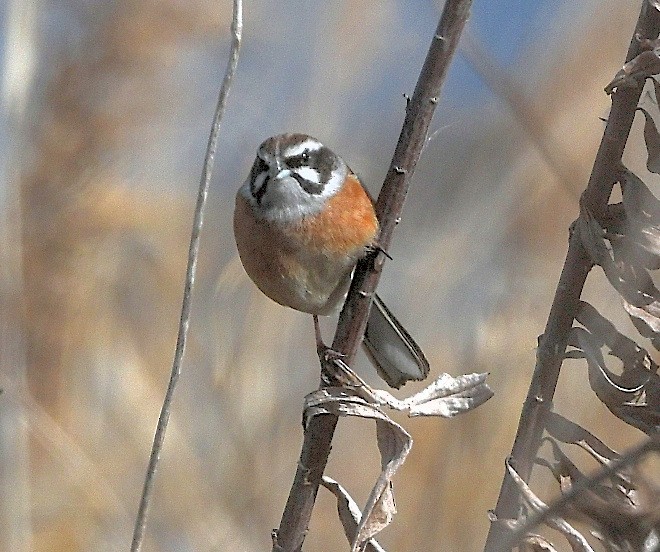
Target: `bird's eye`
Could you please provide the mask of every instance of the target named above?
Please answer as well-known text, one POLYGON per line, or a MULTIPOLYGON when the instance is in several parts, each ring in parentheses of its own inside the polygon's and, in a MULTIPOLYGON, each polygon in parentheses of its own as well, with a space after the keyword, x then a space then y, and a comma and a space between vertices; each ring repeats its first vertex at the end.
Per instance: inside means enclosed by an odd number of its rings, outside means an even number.
POLYGON ((289 157, 287 160, 287 165, 291 168, 295 169, 307 164, 310 159, 310 152, 306 148, 303 152, 297 155, 289 157))

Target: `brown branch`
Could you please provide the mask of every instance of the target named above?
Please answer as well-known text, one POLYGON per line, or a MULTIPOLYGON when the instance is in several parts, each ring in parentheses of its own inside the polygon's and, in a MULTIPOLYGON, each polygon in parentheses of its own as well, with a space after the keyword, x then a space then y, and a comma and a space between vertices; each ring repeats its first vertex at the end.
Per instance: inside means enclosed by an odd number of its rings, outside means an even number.
MULTIPOLYGON (((407 107, 406 116, 396 149, 376 204, 376 210, 380 224, 379 246, 385 251, 390 245, 394 229, 399 221, 411 178, 427 137, 428 128, 437 104, 441 87, 470 11, 472 0, 447 0, 412 97, 407 107)), ((273 550, 291 552, 300 550, 306 534, 321 477, 326 465, 337 420, 334 415, 315 416, 305 431, 305 436, 299 464, 279 528, 273 535, 273 550)), ((353 361, 363 337, 371 304, 371 299, 380 278, 385 256, 382 252, 375 260, 368 259, 358 264, 349 294, 341 313, 332 348, 342 354, 345 362, 350 365, 353 361)))
MULTIPOLYGON (((552 403, 567 343, 568 335, 578 308, 581 294, 587 276, 593 265, 583 246, 578 231, 571 234, 568 251, 545 329, 538 347, 536 365, 526 400, 523 407, 511 454, 511 465, 527 483, 539 448, 547 417, 552 408, 552 403)), ((587 187, 580 202, 597 218, 603 215, 614 185, 618 178, 620 164, 643 86, 641 82, 638 87, 620 88, 613 96, 610 114, 587 187)), ((517 519, 520 502, 519 490, 506 471, 485 548, 487 552, 495 549, 508 530, 505 525, 495 520, 517 519)), ((643 4, 626 60, 630 60, 641 52, 639 41, 635 37, 656 38, 660 32, 660 13, 645 0, 643 4)))

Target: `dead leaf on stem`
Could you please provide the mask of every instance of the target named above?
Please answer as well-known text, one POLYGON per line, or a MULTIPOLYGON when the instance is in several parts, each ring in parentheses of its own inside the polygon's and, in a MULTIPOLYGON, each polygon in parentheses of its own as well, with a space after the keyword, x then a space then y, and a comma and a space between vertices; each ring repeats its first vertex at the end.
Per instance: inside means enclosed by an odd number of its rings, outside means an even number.
MULTIPOLYGON (((545 524, 561 533, 568 541, 573 551, 578 552, 594 552, 585 537, 564 519, 557 516, 545 520, 545 524)), ((537 513, 545 511, 548 507, 539 497, 535 495, 529 486, 518 474, 507 459, 506 466, 508 472, 517 486, 525 504, 529 507, 531 511, 537 513)), ((516 523, 524 524, 525 520, 521 519, 516 523)))
POLYGON ((637 309, 626 308, 638 330, 646 337, 651 337, 657 344, 660 334, 656 335, 656 329, 660 329, 660 294, 644 265, 653 265, 657 263, 660 251, 660 206, 655 198, 646 198, 643 190, 649 191, 633 174, 626 170, 621 180, 624 197, 625 220, 621 218, 621 213, 611 214, 616 210, 610 209, 608 222, 609 233, 604 230, 587 208, 583 208, 577 224, 584 247, 594 263, 600 265, 611 284, 622 296, 624 303, 637 309))
MULTIPOLYGON (((650 435, 660 429, 660 377, 657 373, 658 367, 646 350, 640 347, 632 340, 618 331, 614 325, 605 318, 592 306, 582 301, 576 319, 584 328, 574 327, 569 336, 569 344, 577 349, 587 361, 590 386, 599 398, 617 417, 650 435), (622 371, 619 375, 608 368, 602 349, 607 346, 609 353, 622 361, 622 371)), ((574 351, 572 357, 577 357, 574 351)))
POLYGON ((660 173, 660 135, 651 114, 645 109, 641 107, 636 108, 642 112, 645 118, 644 137, 648 155, 646 166, 649 171, 655 173, 660 173))
POLYGON ((590 432, 581 426, 554 412, 550 412, 546 421, 546 430, 551 437, 563 443, 576 445, 587 452, 601 464, 606 464, 618 458, 618 454, 590 432))
POLYGON ((623 66, 617 73, 610 83, 605 88, 605 93, 612 94, 617 88, 624 87, 636 87, 643 83, 645 79, 654 75, 660 73, 660 48, 656 46, 653 49, 644 51, 623 66))
POLYGON ((412 445, 412 439, 405 429, 391 419, 374 404, 369 403, 361 397, 351 394, 342 388, 324 388, 308 395, 305 401, 305 415, 306 425, 315 416, 327 414, 338 416, 352 416, 374 420, 376 424, 378 445, 380 451, 382 471, 374 485, 360 516, 352 543, 351 552, 355 552, 390 523, 396 511, 394 504, 391 481, 394 474, 403 463, 412 445))
MULTIPOLYGON (((584 489, 575 494, 567 505, 563 515, 590 524, 592 528, 591 534, 604 543, 608 550, 627 551, 654 550, 645 546, 657 542, 660 537, 660 490, 640 475, 639 471, 632 467, 613 473, 603 483, 598 483, 581 472, 564 453, 556 441, 547 439, 553 446, 555 462, 543 462, 552 472, 559 483, 562 494, 570 493, 575 485, 581 485, 584 489)), ((602 465, 612 465, 609 461, 602 465)))

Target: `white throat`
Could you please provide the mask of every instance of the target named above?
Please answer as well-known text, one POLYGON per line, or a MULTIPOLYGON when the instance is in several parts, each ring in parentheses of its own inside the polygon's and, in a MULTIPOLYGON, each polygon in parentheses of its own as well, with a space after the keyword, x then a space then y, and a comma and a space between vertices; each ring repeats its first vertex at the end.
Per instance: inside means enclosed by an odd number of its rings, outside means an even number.
MULTIPOLYGON (((286 169, 282 171, 267 184, 267 188, 259 201, 252 193, 249 177, 240 188, 239 192, 250 204, 258 217, 275 222, 292 222, 308 216, 313 216, 321 212, 328 200, 339 191, 348 173, 347 167, 343 164, 331 172, 331 177, 318 194, 311 194, 305 191, 298 182, 291 174, 292 170, 286 169)), ((307 171, 314 171, 318 178, 318 172, 306 167, 300 172, 307 178, 313 175, 307 171)), ((268 175, 262 174, 257 177, 257 184, 264 184, 258 180, 265 180, 268 175)))

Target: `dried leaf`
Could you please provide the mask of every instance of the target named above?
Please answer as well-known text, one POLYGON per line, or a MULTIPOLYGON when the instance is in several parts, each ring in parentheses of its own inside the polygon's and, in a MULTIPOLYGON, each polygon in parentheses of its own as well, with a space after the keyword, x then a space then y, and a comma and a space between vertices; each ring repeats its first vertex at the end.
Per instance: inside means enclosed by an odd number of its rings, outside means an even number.
MULTIPOLYGON (((585 537, 561 517, 556 517, 546 520, 546 524, 550 527, 560 532, 568 541, 572 549, 576 552, 594 552, 585 537)), ((507 460, 506 466, 509 473, 516 484, 525 503, 535 512, 541 512, 547 510, 547 505, 539 498, 534 493, 524 480, 520 477, 507 460)))
POLYGON ((646 166, 649 171, 655 173, 660 173, 660 135, 657 130, 655 123, 651 115, 644 108, 638 107, 637 109, 642 112, 645 118, 644 137, 648 153, 646 166))
POLYGON ((589 369, 589 381, 592 388, 601 401, 607 405, 611 405, 618 406, 633 397, 633 393, 641 391, 641 386, 632 389, 628 389, 616 384, 610 372, 607 368, 605 362, 602 352, 596 341, 590 333, 580 328, 573 328, 573 332, 576 336, 581 349, 585 354, 589 369))
POLYGON ((558 552, 556 548, 546 539, 540 535, 533 534, 529 534, 521 541, 518 548, 522 552, 558 552))
POLYGON ((624 380, 634 380, 645 379, 646 375, 649 370, 653 372, 657 371, 657 367, 646 350, 639 346, 635 341, 620 333, 612 323, 603 316, 588 302, 580 301, 579 308, 575 319, 586 328, 598 341, 598 346, 607 345, 613 355, 621 359, 624 363, 624 380))
POLYGON ((617 87, 632 87, 639 86, 647 78, 653 75, 660 73, 660 49, 655 48, 653 49, 644 51, 623 66, 617 73, 611 82, 605 88, 605 93, 612 94, 617 87))
POLYGON ((656 105, 660 105, 660 83, 654 78, 652 78, 652 82, 653 84, 656 103, 656 105))
MULTIPOLYGON (((564 355, 564 359, 583 359, 585 358, 584 354, 581 350, 577 349, 573 349, 575 350, 568 350, 564 355)), ((573 345, 572 343, 568 343, 568 345, 573 345)))
MULTIPOLYGON (((612 485, 594 484, 574 498, 571 506, 578 512, 582 512, 586 507, 587 511, 594 502, 617 502, 630 509, 632 503, 628 498, 634 489, 629 472, 614 473, 611 477, 612 485)), ((570 492, 573 486, 582 482, 587 478, 565 454, 556 442, 550 439, 546 441, 552 445, 555 463, 547 465, 559 483, 562 494, 570 492)), ((605 464, 610 465, 610 461, 605 464)))
POLYGON ((650 313, 643 308, 635 307, 623 299, 623 305, 624 309, 630 317, 633 324, 642 336, 650 339, 654 347, 658 350, 660 350, 660 318, 650 313))
POLYGON ((604 235, 612 244, 612 252, 617 259, 624 259, 626 263, 633 265, 639 265, 644 268, 652 270, 660 269, 660 256, 654 252, 657 245, 649 241, 649 235, 644 233, 644 229, 636 220, 629 220, 623 203, 608 204, 602 220, 604 235))
MULTIPOLYGON (((336 481, 326 476, 323 476, 321 484, 336 496, 338 512, 346 536, 350 544, 354 541, 361 515, 360 509, 357 504, 344 488, 336 481)), ((385 549, 380 546, 374 539, 369 539, 366 543, 365 552, 385 552, 385 549)))
POLYGON ((589 210, 585 208, 578 219, 576 225, 576 229, 579 233, 583 246, 594 264, 601 266, 610 258, 612 257, 611 248, 605 240, 605 233, 603 229, 593 216, 589 210))
POLYGON ((573 495, 565 510, 566 515, 596 525, 597 531, 591 532, 614 550, 641 550, 640 545, 654 529, 660 523, 660 492, 645 481, 631 468, 611 474, 609 478, 612 484, 599 483, 583 474, 577 468, 563 452, 557 443, 550 441, 553 445, 553 450, 556 461, 550 468, 560 484, 562 493, 570 493, 575 485, 579 485, 581 490, 573 495))
POLYGON ((334 372, 330 374, 340 381, 345 381, 354 389, 355 393, 370 403, 407 413, 409 417, 418 416, 437 416, 450 418, 458 414, 472 410, 485 402, 492 397, 493 393, 485 382, 487 374, 467 374, 455 378, 447 374, 441 374, 421 391, 403 400, 398 399, 385 390, 375 389, 370 386, 340 359, 335 359, 325 368, 334 372))
MULTIPOLYGON (((660 202, 640 178, 627 169, 622 173, 621 186, 625 213, 630 226, 630 230, 633 234, 632 239, 649 252, 655 255, 660 255, 660 202)), ((653 154, 655 158, 654 163, 660 163, 660 144, 655 144, 656 150, 653 154)), ((649 163, 651 163, 651 153, 649 149, 649 163)), ((657 136, 657 131, 654 126, 654 131, 657 136)))
POLYGON ((572 328, 574 333, 587 360, 589 380, 590 385, 598 397, 612 413, 627 423, 651 435, 660 428, 660 413, 656 397, 653 402, 649 402, 649 392, 657 393, 657 375, 653 378, 650 374, 643 375, 644 379, 635 386, 627 387, 621 383, 629 378, 612 373, 607 367, 597 340, 588 332, 580 328, 572 328))
POLYGON ((379 404, 397 410, 405 412, 410 416, 439 416, 447 418, 475 409, 492 397, 493 393, 485 382, 487 374, 479 374, 473 373, 454 378, 448 374, 441 374, 432 382, 421 391, 403 400, 399 400, 386 391, 382 390, 373 390, 373 398, 379 404))
POLYGON ((578 446, 587 452, 601 464, 607 465, 613 460, 617 459, 618 455, 615 451, 611 449, 595 436, 579 425, 554 412, 549 412, 546 424, 546 430, 551 436, 560 441, 567 444, 573 444, 578 446))
POLYGON ((589 378, 591 386, 601 400, 606 404, 621 404, 633 398, 635 394, 640 392, 643 388, 645 381, 634 387, 630 388, 625 387, 619 384, 620 376, 611 372, 607 366, 599 344, 590 332, 580 328, 573 328, 575 334, 581 349, 584 353, 589 367, 589 378))
POLYGON ((412 445, 412 438, 401 426, 393 421, 374 404, 368 403, 364 398, 348 393, 344 388, 324 388, 308 395, 305 400, 305 425, 315 415, 332 414, 336 416, 353 416, 369 419, 373 419, 376 423, 382 470, 370 493, 360 518, 352 545, 351 552, 359 551, 366 541, 367 541, 390 523, 395 511, 391 487, 391 480, 394 474, 403 463, 412 445))
POLYGON ((660 316, 660 291, 656 288, 647 272, 643 267, 631 264, 625 248, 619 240, 606 241, 604 230, 587 209, 584 209, 578 220, 577 227, 584 246, 594 263, 600 265, 609 281, 628 303, 643 308, 653 315, 660 316))

